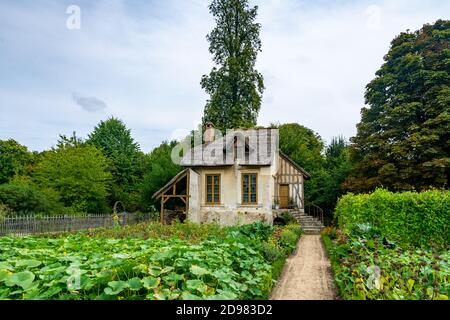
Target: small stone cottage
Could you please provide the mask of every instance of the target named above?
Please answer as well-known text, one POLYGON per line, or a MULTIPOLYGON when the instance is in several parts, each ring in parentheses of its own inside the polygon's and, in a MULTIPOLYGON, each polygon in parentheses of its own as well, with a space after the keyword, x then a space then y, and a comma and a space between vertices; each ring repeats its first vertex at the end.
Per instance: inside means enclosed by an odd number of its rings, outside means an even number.
POLYGON ((182 158, 180 164, 185 168, 160 190, 154 194, 153 198, 161 200, 161 222, 164 221, 165 204, 170 200, 175 198, 181 200, 185 208, 186 219, 191 222, 198 223, 218 223, 224 225, 246 224, 261 221, 271 224, 278 213, 282 212, 288 209, 296 209, 300 212, 304 212, 304 180, 311 178, 307 172, 278 149, 279 133, 277 129, 238 129, 229 131, 223 138, 210 122, 204 136, 205 143, 191 149, 182 158))

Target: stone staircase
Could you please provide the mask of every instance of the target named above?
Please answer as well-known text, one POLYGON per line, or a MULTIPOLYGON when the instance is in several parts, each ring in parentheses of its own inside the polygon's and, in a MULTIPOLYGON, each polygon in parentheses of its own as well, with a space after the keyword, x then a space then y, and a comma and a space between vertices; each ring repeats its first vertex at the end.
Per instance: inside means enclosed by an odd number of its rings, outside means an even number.
POLYGON ((300 224, 305 234, 310 235, 318 235, 324 228, 324 226, 320 220, 304 213, 298 212, 296 212, 292 214, 297 220, 300 224))

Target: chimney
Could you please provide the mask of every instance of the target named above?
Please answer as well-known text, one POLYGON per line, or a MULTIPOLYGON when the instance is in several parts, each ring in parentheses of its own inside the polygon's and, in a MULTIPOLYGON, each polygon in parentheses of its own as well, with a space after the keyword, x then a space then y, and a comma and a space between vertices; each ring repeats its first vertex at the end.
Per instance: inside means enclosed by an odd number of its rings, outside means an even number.
POLYGON ((204 139, 206 144, 213 142, 215 139, 215 128, 213 123, 212 122, 208 122, 205 124, 205 128, 204 139))

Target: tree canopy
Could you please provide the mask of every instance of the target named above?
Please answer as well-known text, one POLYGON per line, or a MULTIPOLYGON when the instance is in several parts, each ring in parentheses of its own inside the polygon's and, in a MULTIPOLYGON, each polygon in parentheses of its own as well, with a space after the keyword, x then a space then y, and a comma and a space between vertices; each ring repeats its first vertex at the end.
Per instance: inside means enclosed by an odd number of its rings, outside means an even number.
POLYGON ((43 160, 36 165, 33 174, 33 179, 37 186, 43 189, 51 189, 58 192, 61 201, 65 207, 70 207, 77 212, 102 213, 107 210, 106 203, 111 175, 108 171, 109 162, 101 151, 90 145, 74 147, 63 149, 59 149, 45 153, 43 160))
POLYGON ((211 122, 224 133, 227 129, 236 128, 246 128, 255 126, 261 105, 262 94, 264 89, 263 77, 255 68, 258 51, 261 51, 260 26, 256 21, 258 7, 249 7, 248 0, 213 0, 209 8, 216 21, 216 26, 207 37, 210 44, 209 50, 217 66, 213 68, 209 75, 204 75, 201 81, 202 87, 210 96, 205 108, 203 122, 211 122))
POLYGON ((182 167, 174 163, 173 162, 171 156, 172 149, 176 146, 177 142, 176 141, 168 142, 165 141, 151 152, 147 157, 143 186, 143 201, 147 204, 147 208, 155 203, 152 199, 153 194, 157 191, 173 178, 177 174, 182 170, 182 167))
POLYGON ((324 159, 322 153, 324 147, 324 143, 319 135, 310 129, 296 123, 290 123, 292 124, 272 125, 279 128, 279 149, 287 155, 299 165, 309 172, 312 173, 322 167, 324 159))
POLYGON ((135 142, 131 134, 131 130, 127 128, 123 122, 119 119, 112 117, 104 121, 102 121, 96 126, 86 142, 98 148, 110 160, 112 165, 109 167, 114 179, 114 183, 111 188, 110 201, 111 206, 116 201, 121 201, 125 204, 126 208, 137 208, 135 193, 138 193, 142 183, 144 159, 144 155, 140 150, 139 144, 135 142))
POLYGON ((392 41, 390 50, 384 58, 385 62, 376 74, 376 78, 368 84, 365 96, 368 107, 362 109, 362 119, 358 126, 357 136, 352 139, 352 158, 356 165, 354 172, 346 183, 347 189, 359 191, 369 191, 380 185, 395 190, 406 190, 448 186, 448 177, 450 165, 449 147, 450 143, 450 21, 439 20, 434 25, 426 25, 418 31, 402 33, 392 41))
POLYGON ((345 192, 342 185, 347 177, 351 169, 351 164, 348 150, 347 141, 342 137, 335 137, 326 148, 325 153, 325 158, 323 163, 323 167, 315 171, 312 177, 311 182, 308 186, 307 195, 309 201, 321 207, 326 214, 327 218, 331 218, 331 214, 333 211, 338 200, 345 192))
POLYGON ((0 184, 9 182, 16 174, 20 174, 24 171, 26 166, 30 163, 31 159, 31 154, 25 146, 19 144, 17 141, 11 139, 9 140, 0 140, 0 184))

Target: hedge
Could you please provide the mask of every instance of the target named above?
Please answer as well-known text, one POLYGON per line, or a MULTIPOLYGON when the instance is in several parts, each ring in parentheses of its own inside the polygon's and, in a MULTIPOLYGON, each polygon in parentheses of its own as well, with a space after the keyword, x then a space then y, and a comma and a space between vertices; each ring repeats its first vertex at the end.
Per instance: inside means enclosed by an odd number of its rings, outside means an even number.
POLYGON ((378 189, 371 194, 355 195, 350 193, 342 197, 338 202, 335 213, 339 227, 347 233, 358 224, 369 223, 378 230, 381 234, 402 246, 411 247, 447 247, 450 242, 450 234, 448 225, 450 220, 450 191, 429 191, 421 193, 411 192, 393 193, 383 189, 378 189))

